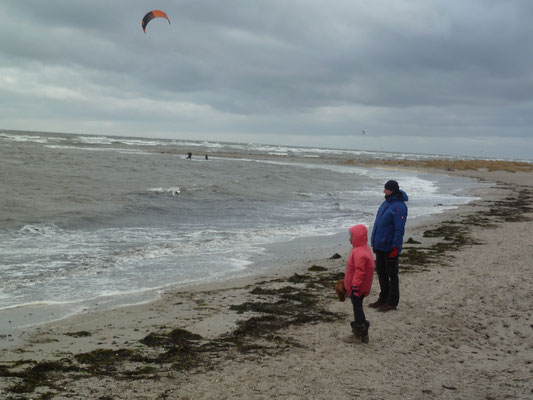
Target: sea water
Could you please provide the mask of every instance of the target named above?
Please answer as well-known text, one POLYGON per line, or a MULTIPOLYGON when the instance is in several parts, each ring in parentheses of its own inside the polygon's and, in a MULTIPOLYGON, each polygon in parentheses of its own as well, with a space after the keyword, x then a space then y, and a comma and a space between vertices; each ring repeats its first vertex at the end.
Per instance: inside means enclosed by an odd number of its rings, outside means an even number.
POLYGON ((150 300, 167 287, 219 280, 240 275, 267 271, 276 266, 276 256, 268 251, 270 245, 295 242, 311 257, 316 256, 320 246, 305 246, 305 237, 330 246, 335 235, 358 223, 371 227, 377 208, 383 200, 383 183, 394 177, 409 196, 409 219, 441 212, 472 200, 464 190, 481 184, 468 179, 349 165, 346 161, 355 158, 432 158, 432 155, 382 153, 328 149, 101 136, 91 136, 26 132, 0 131, 0 335, 8 335, 11 330, 38 324, 97 307, 112 307, 150 300), (189 151, 193 153, 192 159, 186 159, 189 151))

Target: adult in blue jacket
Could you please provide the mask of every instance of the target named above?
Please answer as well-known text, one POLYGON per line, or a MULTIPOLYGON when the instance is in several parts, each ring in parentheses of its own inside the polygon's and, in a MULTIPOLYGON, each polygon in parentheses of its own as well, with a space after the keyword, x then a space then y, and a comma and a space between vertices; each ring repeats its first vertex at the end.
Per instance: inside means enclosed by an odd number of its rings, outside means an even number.
POLYGON ((384 189, 385 199, 378 210, 374 224, 371 239, 371 245, 376 256, 375 268, 378 275, 380 287, 380 295, 376 302, 369 304, 369 307, 376 308, 380 311, 385 312, 396 309, 399 302, 399 281, 398 274, 399 270, 398 257, 402 250, 404 232, 408 211, 407 205, 408 197, 406 193, 399 189, 398 183, 394 180, 390 180, 386 182, 384 189))

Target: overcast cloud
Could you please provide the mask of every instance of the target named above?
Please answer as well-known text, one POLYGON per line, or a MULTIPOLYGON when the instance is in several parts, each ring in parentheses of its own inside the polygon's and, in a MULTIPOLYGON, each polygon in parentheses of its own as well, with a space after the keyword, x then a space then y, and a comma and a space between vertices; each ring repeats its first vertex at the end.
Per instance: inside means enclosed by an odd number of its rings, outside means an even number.
POLYGON ((266 143, 533 159, 533 1, 529 0, 209 0, 90 0, 1 0, 0 15, 0 129, 28 130, 266 143), (172 23, 160 18, 150 22, 145 34, 140 26, 143 15, 153 9, 165 10, 172 23))

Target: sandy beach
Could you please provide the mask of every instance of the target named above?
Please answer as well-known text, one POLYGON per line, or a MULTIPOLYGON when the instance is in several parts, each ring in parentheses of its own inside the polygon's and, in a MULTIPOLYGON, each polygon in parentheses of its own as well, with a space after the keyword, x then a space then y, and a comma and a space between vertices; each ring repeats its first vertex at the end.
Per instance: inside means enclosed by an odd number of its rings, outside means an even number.
POLYGON ((155 302, 103 312, 83 314, 40 327, 28 334, 15 346, 0 351, 0 398, 13 399, 352 399, 529 399, 533 397, 533 265, 532 260, 533 172, 447 171, 491 182, 491 188, 478 194, 482 199, 420 223, 407 225, 400 275, 401 300, 397 311, 381 313, 366 307, 378 297, 379 287, 376 276, 370 298, 365 300, 365 311, 371 324, 369 345, 352 341, 349 323, 353 317, 350 302, 338 302, 332 288, 334 283, 343 274, 349 247, 332 248, 331 258, 316 260, 303 259, 291 267, 271 274, 167 292, 155 302))

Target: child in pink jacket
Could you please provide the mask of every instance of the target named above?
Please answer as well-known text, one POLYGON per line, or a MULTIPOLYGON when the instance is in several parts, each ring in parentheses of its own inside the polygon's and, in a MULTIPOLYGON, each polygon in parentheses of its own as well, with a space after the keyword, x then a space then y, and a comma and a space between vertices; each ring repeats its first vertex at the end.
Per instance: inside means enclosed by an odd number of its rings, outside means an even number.
POLYGON ((367 230, 365 225, 360 224, 349 229, 350 235, 350 241, 353 247, 347 262, 344 281, 346 292, 352 302, 355 321, 351 323, 352 331, 355 337, 365 343, 369 342, 368 330, 370 323, 366 320, 363 308, 363 298, 369 295, 373 281, 374 267, 374 260, 373 255, 367 243, 368 241, 367 230))

